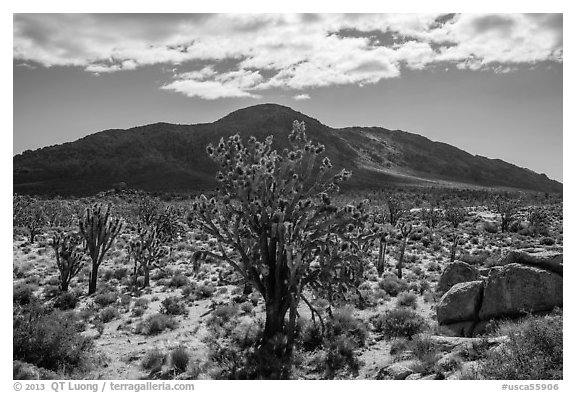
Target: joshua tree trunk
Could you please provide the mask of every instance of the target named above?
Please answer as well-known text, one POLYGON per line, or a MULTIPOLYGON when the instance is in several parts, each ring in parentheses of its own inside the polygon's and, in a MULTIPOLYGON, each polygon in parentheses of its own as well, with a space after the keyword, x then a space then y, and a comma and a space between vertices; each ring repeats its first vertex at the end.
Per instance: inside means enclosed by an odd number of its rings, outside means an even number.
POLYGON ((144 277, 144 282, 142 288, 142 289, 146 288, 150 286, 150 269, 148 263, 147 263, 143 265, 144 277))
POLYGON ((380 239, 380 244, 378 262, 377 267, 378 275, 381 276, 383 275, 385 268, 385 257, 386 253, 387 243, 386 239, 380 239))
POLYGON ((280 299, 273 299, 266 302, 266 318, 264 331, 257 349, 257 378, 262 379, 287 379, 290 375, 292 352, 294 338, 290 331, 291 325, 294 329, 295 315, 291 309, 288 325, 286 322, 286 315, 290 308, 295 311, 295 307, 291 307, 287 302, 280 299))
POLYGON ((88 295, 92 295, 96 292, 97 284, 98 268, 98 264, 94 263, 92 265, 92 270, 90 274, 89 280, 89 286, 88 295))
POLYGON ((454 234, 454 238, 453 243, 451 248, 450 261, 450 262, 454 262, 455 260, 456 253, 457 249, 457 247, 460 237, 455 232, 454 234))
POLYGON ((400 255, 399 260, 396 266, 397 268, 397 277, 400 279, 402 279, 402 273, 403 263, 406 245, 407 238, 403 238, 403 240, 400 255))

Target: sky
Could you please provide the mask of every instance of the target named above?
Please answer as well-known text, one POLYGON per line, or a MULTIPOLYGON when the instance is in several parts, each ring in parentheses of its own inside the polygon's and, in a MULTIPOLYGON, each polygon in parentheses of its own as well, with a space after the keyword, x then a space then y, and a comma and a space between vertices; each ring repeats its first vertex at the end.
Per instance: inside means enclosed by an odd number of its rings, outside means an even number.
POLYGON ((408 131, 461 148, 473 154, 501 159, 562 181, 563 14, 370 14, 14 14, 13 23, 13 153, 66 142, 109 128, 125 128, 157 122, 188 124, 211 122, 235 110, 269 101, 288 106, 333 127, 377 126, 408 131))

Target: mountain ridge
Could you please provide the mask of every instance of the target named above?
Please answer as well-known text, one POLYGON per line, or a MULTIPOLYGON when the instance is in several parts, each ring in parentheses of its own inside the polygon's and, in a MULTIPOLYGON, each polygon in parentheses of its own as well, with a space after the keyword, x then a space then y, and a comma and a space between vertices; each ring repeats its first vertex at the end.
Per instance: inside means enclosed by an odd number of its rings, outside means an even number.
POLYGON ((14 192, 33 194, 87 195, 109 189, 115 183, 124 182, 130 187, 149 191, 192 192, 211 189, 216 186, 214 175, 217 169, 204 150, 207 144, 237 133, 244 138, 253 135, 260 139, 273 134, 275 148, 280 150, 288 145, 287 138, 294 120, 304 121, 309 138, 326 146, 326 154, 332 161, 336 169, 344 167, 354 172, 349 187, 378 188, 390 183, 429 184, 449 184, 476 187, 496 187, 548 192, 562 192, 562 184, 550 179, 545 175, 503 161, 472 154, 443 142, 433 141, 421 135, 399 130, 391 130, 381 127, 354 127, 332 128, 309 116, 285 106, 274 104, 261 104, 234 111, 213 122, 186 125, 161 122, 124 129, 109 129, 88 135, 75 141, 24 152, 13 157, 14 192))

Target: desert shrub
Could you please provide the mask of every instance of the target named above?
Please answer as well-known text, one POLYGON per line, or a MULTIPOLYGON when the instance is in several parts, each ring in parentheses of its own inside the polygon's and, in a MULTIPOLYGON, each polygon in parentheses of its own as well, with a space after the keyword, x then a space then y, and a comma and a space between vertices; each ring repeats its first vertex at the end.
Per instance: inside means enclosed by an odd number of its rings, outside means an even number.
POLYGON ((114 276, 114 271, 111 269, 104 269, 100 271, 100 275, 103 281, 107 281, 111 280, 114 276))
POLYGON ((190 357, 188 352, 184 346, 178 346, 170 352, 170 357, 172 366, 176 372, 181 372, 185 371, 188 365, 190 357))
POLYGON ((424 272, 421 266, 416 265, 411 269, 414 274, 419 277, 422 277, 424 274, 424 272))
POLYGON ((442 268, 437 262, 433 261, 430 261, 426 266, 427 271, 432 272, 439 272, 443 269, 442 268))
POLYGON ((189 278, 182 274, 178 274, 171 278, 168 284, 169 287, 179 288, 187 285, 190 283, 189 278))
POLYGON ((117 308, 113 306, 108 306, 100 311, 99 315, 99 319, 104 323, 107 323, 119 317, 121 315, 120 314, 117 308))
POLYGON ((160 312, 164 314, 173 315, 182 315, 187 314, 187 309, 185 304, 181 302, 179 298, 172 296, 164 299, 161 303, 161 307, 160 312))
POLYGON ((562 314, 542 317, 530 316, 516 324, 515 329, 508 329, 509 341, 504 343, 497 351, 487 351, 485 360, 481 362, 480 372, 486 379, 507 380, 547 380, 563 378, 563 333, 562 314))
POLYGON ((317 370, 323 372, 325 378, 333 379, 338 375, 357 375, 360 365, 356 352, 357 348, 364 347, 368 334, 368 329, 366 324, 362 320, 358 319, 353 316, 353 309, 349 307, 345 307, 340 309, 335 310, 330 318, 326 321, 324 334, 323 336, 319 325, 309 321, 302 323, 299 335, 301 345, 304 350, 309 351, 321 349, 325 352, 321 366, 317 370))
POLYGON ((210 317, 207 322, 207 326, 210 327, 217 326, 221 327, 232 320, 238 313, 238 306, 235 304, 231 305, 223 305, 218 307, 211 313, 210 317))
POLYGON ((357 346, 363 347, 368 336, 368 329, 365 323, 352 315, 353 309, 349 307, 344 307, 333 312, 332 318, 329 319, 326 325, 328 339, 339 336, 345 335, 351 338, 357 346))
POLYGON ((378 283, 379 288, 385 290, 389 295, 393 297, 397 296, 401 292, 407 290, 407 284, 404 280, 398 279, 398 277, 392 274, 388 274, 383 277, 378 283))
POLYGON ((45 281, 45 285, 58 286, 60 283, 60 281, 58 277, 56 276, 51 276, 45 281))
POLYGON ((254 308, 254 307, 251 302, 245 302, 240 305, 240 307, 241 311, 248 314, 251 313, 254 308))
POLYGON ((395 309, 386 311, 384 314, 377 315, 371 319, 375 331, 382 334, 385 337, 389 339, 393 337, 405 337, 411 339, 413 335, 422 332, 427 326, 427 325, 423 317, 414 311, 407 308, 397 308, 395 309))
POLYGON ((129 271, 127 267, 121 267, 113 271, 113 277, 119 281, 128 276, 129 271))
POLYGON ((18 284, 13 287, 13 303, 23 306, 28 304, 35 299, 33 292, 34 292, 35 288, 34 286, 26 284, 18 284))
POLYGON ((429 303, 434 302, 435 300, 434 293, 431 291, 430 290, 426 290, 423 294, 423 298, 424 302, 429 303))
POLYGON ((326 349, 325 366, 325 378, 332 379, 340 372, 346 370, 355 376, 358 375, 358 371, 360 367, 360 363, 355 353, 358 345, 348 336, 342 335, 336 337, 333 341, 329 342, 326 349))
POLYGON ((54 303, 54 307, 59 309, 62 310, 70 310, 75 308, 78 302, 78 298, 76 294, 69 292, 64 292, 59 296, 57 297, 54 303))
POLYGON ((15 360, 20 360, 54 371, 58 371, 63 368, 69 370, 79 367, 87 356, 87 352, 92 348, 92 340, 82 336, 78 331, 76 323, 77 319, 73 312, 54 311, 35 302, 31 303, 15 310, 13 322, 13 356, 15 360))
POLYGON ((198 297, 201 298, 208 298, 212 297, 216 290, 214 286, 210 285, 206 285, 204 284, 197 287, 195 292, 198 297))
POLYGON ((161 350, 157 348, 152 348, 154 349, 149 350, 146 354, 142 360, 141 364, 141 368, 152 373, 160 371, 161 368, 164 363, 165 359, 165 355, 161 350))
POLYGON ((231 332, 230 336, 233 343, 243 350, 251 348, 255 346, 263 330, 263 322, 260 318, 256 320, 248 317, 243 317, 238 320, 238 322, 231 332))
POLYGON ((305 351, 312 351, 316 349, 321 347, 323 343, 323 337, 320 325, 311 321, 299 320, 299 335, 300 343, 302 347, 305 351))
POLYGON ((61 290, 59 286, 57 285, 47 285, 43 287, 43 295, 46 300, 50 300, 53 299, 57 297, 61 294, 61 290))
POLYGON ((135 307, 146 309, 148 308, 149 302, 146 298, 137 298, 134 303, 134 307, 137 308, 135 307))
POLYGON ((395 338, 391 340, 390 345, 390 354, 394 356, 396 356, 408 350, 409 346, 409 341, 406 339, 401 337, 399 338, 395 338))
POLYGON ((195 296, 196 288, 197 290, 197 284, 194 282, 190 282, 189 284, 183 287, 181 291, 182 297, 186 298, 190 298, 193 296, 195 296))
POLYGON ((415 309, 417 305, 417 297, 415 293, 411 292, 401 292, 397 297, 397 305, 400 306, 405 307, 409 307, 415 309))
POLYGON ((116 302, 119 296, 118 292, 112 291, 100 291, 94 298, 94 303, 100 306, 101 307, 105 307, 110 305, 116 302))
POLYGON ((137 334, 150 335, 155 335, 160 333, 167 329, 173 329, 177 326, 177 322, 171 317, 164 314, 159 313, 151 315, 137 325, 135 331, 137 334))

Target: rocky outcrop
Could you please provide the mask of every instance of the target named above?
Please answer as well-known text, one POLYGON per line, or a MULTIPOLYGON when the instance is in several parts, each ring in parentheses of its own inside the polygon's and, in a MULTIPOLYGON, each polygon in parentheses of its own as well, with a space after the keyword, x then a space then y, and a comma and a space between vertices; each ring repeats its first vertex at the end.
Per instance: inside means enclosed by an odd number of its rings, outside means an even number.
POLYGON ((512 263, 501 269, 493 270, 488 278, 481 307, 479 313, 479 319, 484 320, 509 316, 516 316, 520 314, 530 312, 547 311, 563 304, 563 287, 562 276, 540 268, 512 263))
MULTIPOLYGON (((437 307, 437 317, 440 328, 445 334, 464 337, 470 337, 481 331, 486 322, 492 319, 520 316, 527 313, 549 311, 557 307, 562 307, 563 301, 562 254, 547 252, 540 252, 532 253, 513 251, 500 260, 504 266, 498 266, 491 269, 488 277, 454 284, 444 293, 437 307)), ((457 275, 452 273, 465 271, 472 275, 463 263, 456 263, 454 267, 447 267, 444 273, 448 273, 445 282, 457 275)))
POLYGON ((563 275, 563 254, 558 252, 546 251, 545 250, 534 252, 529 252, 521 250, 512 250, 501 259, 498 264, 501 265, 506 265, 514 263, 523 265, 532 266, 552 272, 561 276, 563 275))
POLYGON ((481 305, 484 286, 484 282, 480 280, 474 281, 459 283, 452 286, 449 291, 443 295, 437 307, 437 312, 438 322, 443 325, 463 321, 474 321, 477 317, 479 309, 481 305))
POLYGON ((453 285, 464 282, 475 281, 480 277, 479 272, 474 267, 464 262, 459 261, 448 264, 442 273, 439 279, 436 291, 443 294, 449 290, 453 285))

